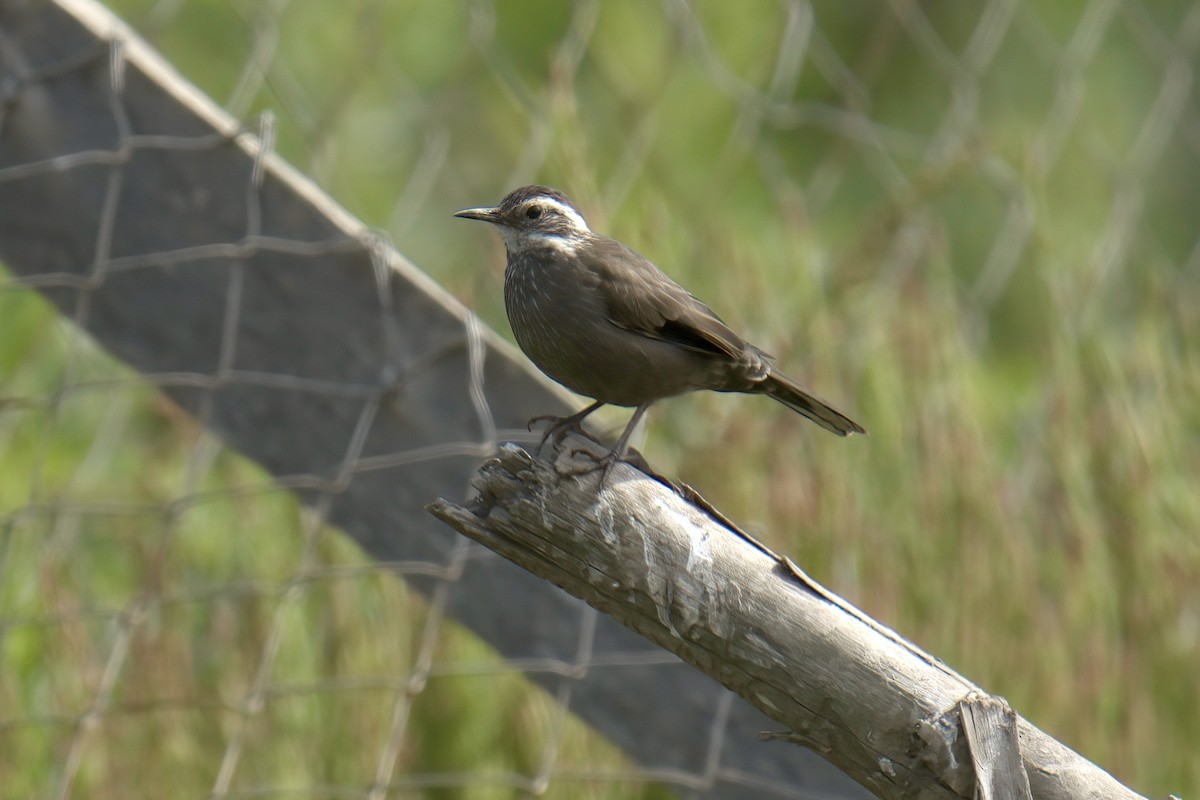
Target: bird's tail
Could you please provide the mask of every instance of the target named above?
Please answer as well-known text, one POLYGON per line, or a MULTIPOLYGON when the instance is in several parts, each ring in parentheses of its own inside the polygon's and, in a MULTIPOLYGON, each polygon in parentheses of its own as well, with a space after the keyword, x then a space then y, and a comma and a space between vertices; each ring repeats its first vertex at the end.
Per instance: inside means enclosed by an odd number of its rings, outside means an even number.
POLYGON ((846 436, 853 433, 866 434, 864 428, 826 403, 803 390, 792 378, 779 373, 773 372, 758 385, 758 390, 808 418, 825 429, 840 436, 846 436))

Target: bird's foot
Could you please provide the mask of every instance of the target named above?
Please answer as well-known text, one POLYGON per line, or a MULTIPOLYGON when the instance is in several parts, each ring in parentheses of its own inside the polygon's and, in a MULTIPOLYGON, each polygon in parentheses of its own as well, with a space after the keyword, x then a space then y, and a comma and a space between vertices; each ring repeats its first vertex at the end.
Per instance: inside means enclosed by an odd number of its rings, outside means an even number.
MULTIPOLYGON (((602 470, 600 486, 604 486, 613 465, 618 462, 624 462, 641 471, 651 473, 649 466, 640 453, 628 447, 629 438, 639 420, 648 408, 649 402, 638 407, 614 447, 602 455, 591 450, 575 449, 571 451, 572 458, 579 456, 591 463, 586 466, 573 466, 563 472, 574 475, 586 474, 598 470, 602 470)), ((580 414, 590 413, 590 408, 580 414)))
POLYGON ((530 419, 527 426, 527 430, 533 431, 535 425, 545 422, 549 423, 538 442, 536 449, 536 455, 540 456, 545 446, 548 441, 557 444, 563 437, 572 432, 582 434, 581 420, 573 416, 562 417, 554 415, 539 415, 530 419))
POLYGON ((584 449, 573 449, 570 454, 574 462, 568 467, 559 469, 564 474, 574 476, 587 475, 600 469, 601 473, 600 485, 602 486, 606 483, 610 469, 618 462, 626 459, 615 450, 611 450, 603 454, 599 454, 593 451, 584 449))
POLYGON ((564 417, 553 415, 539 415, 530 419, 526 428, 532 432, 534 424, 549 421, 551 423, 544 432, 536 448, 536 455, 540 457, 546 442, 552 440, 556 444, 567 434, 573 432, 589 438, 583 428, 582 423, 585 418, 605 403, 597 400, 577 413, 564 417))
POLYGON ((600 470, 602 471, 600 486, 603 487, 606 483, 611 469, 618 463, 624 463, 644 473, 654 475, 653 471, 641 453, 631 448, 624 452, 614 449, 602 454, 591 450, 573 449, 570 454, 573 462, 568 466, 558 468, 562 474, 574 476, 585 475, 600 470))

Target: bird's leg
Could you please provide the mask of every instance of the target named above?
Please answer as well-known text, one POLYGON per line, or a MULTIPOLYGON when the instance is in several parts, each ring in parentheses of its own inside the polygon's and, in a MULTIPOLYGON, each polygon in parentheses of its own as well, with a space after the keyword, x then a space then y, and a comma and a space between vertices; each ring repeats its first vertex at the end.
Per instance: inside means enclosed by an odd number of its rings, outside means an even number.
POLYGON ((564 418, 553 415, 541 415, 533 417, 529 422, 527 427, 531 431, 534 424, 542 421, 551 420, 552 422, 543 434, 537 446, 538 456, 547 441, 552 438, 558 439, 569 431, 578 431, 583 420, 589 415, 604 405, 603 401, 597 400, 580 411, 564 418))
POLYGON ((619 459, 625 454, 629 440, 634 430, 642 417, 650 407, 650 403, 644 403, 636 408, 628 424, 613 449, 610 455, 614 460, 619 459))
POLYGON ((580 472, 580 474, 602 468, 603 472, 601 480, 602 486, 607 477, 608 471, 614 463, 624 459, 630 437, 641 419, 650 406, 650 403, 644 403, 636 408, 629 422, 615 445, 610 452, 603 456, 596 456, 593 452, 582 450, 575 450, 571 455, 580 455, 595 461, 594 465, 580 472))

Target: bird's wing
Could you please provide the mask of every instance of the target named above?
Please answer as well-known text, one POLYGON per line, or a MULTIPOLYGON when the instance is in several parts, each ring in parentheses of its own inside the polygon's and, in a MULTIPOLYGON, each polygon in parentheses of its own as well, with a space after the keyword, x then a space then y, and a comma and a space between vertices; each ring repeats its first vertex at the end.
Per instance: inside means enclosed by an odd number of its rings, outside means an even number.
POLYGON ((596 237, 579 256, 605 299, 610 321, 617 326, 634 333, 703 352, 723 355, 736 360, 744 359, 748 344, 735 333, 706 305, 664 273, 650 261, 622 243, 607 237, 596 237))

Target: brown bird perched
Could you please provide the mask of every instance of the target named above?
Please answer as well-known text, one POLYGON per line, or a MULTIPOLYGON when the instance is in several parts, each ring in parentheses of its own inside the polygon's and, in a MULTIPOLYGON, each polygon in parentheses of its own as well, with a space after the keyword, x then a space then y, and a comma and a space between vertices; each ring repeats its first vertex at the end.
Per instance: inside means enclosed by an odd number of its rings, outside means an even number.
POLYGON ((657 400, 695 390, 766 394, 835 434, 866 433, 860 425, 812 395, 774 367, 769 356, 737 335, 709 308, 644 257, 617 240, 592 232, 577 208, 562 192, 537 184, 513 190, 496 207, 464 209, 454 215, 496 225, 506 246, 505 302, 508 319, 520 348, 551 379, 596 401, 574 415, 556 420, 541 439, 577 426, 587 416, 605 404, 637 408, 607 460, 608 464, 624 455, 630 435, 649 406, 657 400))

